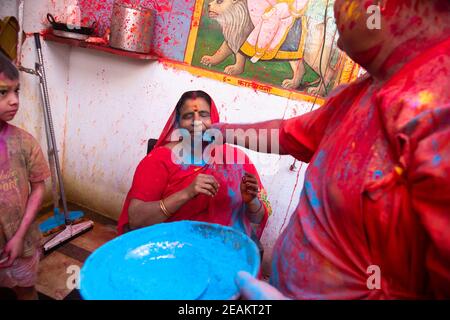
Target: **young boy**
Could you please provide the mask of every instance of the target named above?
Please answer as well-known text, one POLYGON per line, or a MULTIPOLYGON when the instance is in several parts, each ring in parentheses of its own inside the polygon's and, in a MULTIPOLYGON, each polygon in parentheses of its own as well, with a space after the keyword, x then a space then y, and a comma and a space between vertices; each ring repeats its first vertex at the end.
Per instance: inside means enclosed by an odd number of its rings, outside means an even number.
POLYGON ((45 186, 44 181, 50 174, 48 166, 38 142, 28 133, 23 130, 7 123, 13 119, 19 109, 19 72, 7 57, 0 53, 0 287, 5 287, 13 289, 19 299, 37 299, 37 293, 35 287, 40 256, 40 234, 35 219, 37 212, 42 200, 45 186))

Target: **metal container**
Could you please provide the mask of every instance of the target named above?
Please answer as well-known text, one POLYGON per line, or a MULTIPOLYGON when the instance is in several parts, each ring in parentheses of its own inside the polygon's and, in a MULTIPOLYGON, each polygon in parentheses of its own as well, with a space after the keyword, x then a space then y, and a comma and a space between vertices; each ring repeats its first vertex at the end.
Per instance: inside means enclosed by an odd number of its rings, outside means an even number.
POLYGON ((155 14, 152 9, 140 7, 131 7, 116 1, 114 4, 111 22, 110 32, 110 46, 114 48, 141 53, 149 53, 151 49, 153 35, 154 21, 155 14))

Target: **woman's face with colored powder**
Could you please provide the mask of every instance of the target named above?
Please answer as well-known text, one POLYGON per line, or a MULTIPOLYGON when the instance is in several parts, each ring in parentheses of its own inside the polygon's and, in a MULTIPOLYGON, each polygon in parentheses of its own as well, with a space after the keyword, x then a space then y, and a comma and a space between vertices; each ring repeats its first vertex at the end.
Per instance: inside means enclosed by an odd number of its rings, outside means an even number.
POLYGON ((187 130, 192 134, 196 131, 199 132, 203 132, 211 127, 211 120, 210 107, 207 101, 203 98, 197 98, 193 99, 187 99, 181 108, 179 112, 179 128, 183 128, 187 130))

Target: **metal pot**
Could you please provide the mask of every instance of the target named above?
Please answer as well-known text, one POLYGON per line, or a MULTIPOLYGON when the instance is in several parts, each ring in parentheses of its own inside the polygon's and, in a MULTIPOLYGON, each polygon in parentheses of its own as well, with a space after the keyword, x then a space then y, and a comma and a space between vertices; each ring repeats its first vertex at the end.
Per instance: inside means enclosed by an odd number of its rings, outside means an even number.
POLYGON ((116 1, 114 4, 111 22, 110 32, 110 46, 114 48, 141 53, 148 53, 151 51, 151 47, 153 35, 154 19, 155 15, 152 9, 145 8, 141 7, 135 8, 127 6, 116 1))
POLYGON ((55 30, 65 32, 69 32, 81 34, 89 36, 93 34, 94 31, 96 26, 96 22, 93 22, 91 26, 88 27, 84 26, 69 25, 69 24, 57 22, 52 14, 48 13, 47 15, 47 19, 50 23, 52 26, 53 30, 55 30))

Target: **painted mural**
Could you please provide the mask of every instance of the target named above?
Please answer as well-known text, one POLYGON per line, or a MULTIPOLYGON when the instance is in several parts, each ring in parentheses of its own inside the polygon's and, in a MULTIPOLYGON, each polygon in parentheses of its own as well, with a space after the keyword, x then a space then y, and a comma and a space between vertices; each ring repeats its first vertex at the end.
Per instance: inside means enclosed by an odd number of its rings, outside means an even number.
POLYGON ((141 6, 155 9, 156 18, 153 39, 153 52, 161 57, 167 63, 197 75, 252 89, 290 98, 322 103, 325 96, 338 85, 354 80, 362 70, 337 48, 337 34, 333 11, 334 0, 97 0, 92 1, 80 0, 63 0, 54 2, 67 5, 68 1, 75 1, 81 8, 82 16, 86 23, 97 22, 97 34, 103 36, 109 28, 114 1, 119 1, 128 5, 141 6))
POLYGON ((334 21, 333 10, 334 0, 196 0, 192 26, 185 57, 185 62, 193 66, 200 67, 206 70, 218 72, 231 77, 228 82, 242 86, 250 86, 259 90, 290 97, 292 90, 307 95, 325 96, 339 84, 354 80, 360 69, 342 52, 337 47, 337 30, 334 21))

